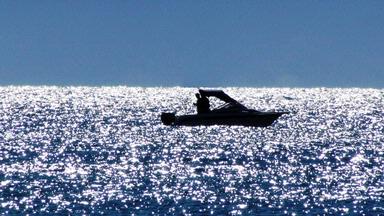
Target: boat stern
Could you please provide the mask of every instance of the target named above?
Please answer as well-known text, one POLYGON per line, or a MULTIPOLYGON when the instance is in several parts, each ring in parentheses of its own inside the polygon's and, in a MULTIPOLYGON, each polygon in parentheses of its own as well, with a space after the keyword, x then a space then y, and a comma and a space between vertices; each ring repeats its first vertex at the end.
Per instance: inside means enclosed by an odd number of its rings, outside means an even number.
POLYGON ((176 119, 175 114, 173 113, 162 113, 161 116, 161 120, 164 125, 173 125, 176 119))

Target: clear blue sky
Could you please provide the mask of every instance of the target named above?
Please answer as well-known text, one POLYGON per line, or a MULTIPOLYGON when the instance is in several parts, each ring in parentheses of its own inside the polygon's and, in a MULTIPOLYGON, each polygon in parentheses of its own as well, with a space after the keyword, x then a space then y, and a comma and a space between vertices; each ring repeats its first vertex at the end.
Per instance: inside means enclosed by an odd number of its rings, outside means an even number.
POLYGON ((0 85, 118 85, 141 86, 208 86, 301 87, 384 87, 384 1, 327 1, 260 1, 256 0, 226 1, 173 0, 159 1, 100 1, 96 0, 32 1, 5 0, 0 2, 0 85))

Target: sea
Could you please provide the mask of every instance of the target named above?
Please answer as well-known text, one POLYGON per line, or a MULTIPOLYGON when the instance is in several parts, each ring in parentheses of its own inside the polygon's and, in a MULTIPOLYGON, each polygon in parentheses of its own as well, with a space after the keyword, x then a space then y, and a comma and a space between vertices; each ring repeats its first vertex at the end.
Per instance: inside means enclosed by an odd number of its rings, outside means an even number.
MULTIPOLYGON (((194 105, 197 88, 169 87, 133 87, 121 86, 99 87, 45 86, 2 86, 0 90, 0 215, 7 215, 336 215, 384 215, 384 89, 355 88, 221 88, 229 95, 248 107, 262 111, 286 111, 290 113, 282 116, 272 125, 264 128, 236 126, 166 126, 161 123, 160 116, 162 112, 174 112, 179 115, 196 113, 194 105)), ((211 107, 219 106, 221 101, 211 100, 211 107)))

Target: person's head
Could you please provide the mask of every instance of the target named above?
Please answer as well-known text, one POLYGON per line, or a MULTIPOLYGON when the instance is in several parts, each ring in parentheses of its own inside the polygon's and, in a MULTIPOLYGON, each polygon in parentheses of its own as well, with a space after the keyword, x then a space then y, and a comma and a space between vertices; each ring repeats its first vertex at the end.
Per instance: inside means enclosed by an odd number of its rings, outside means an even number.
POLYGON ((195 94, 196 98, 200 99, 198 98, 200 98, 200 94, 198 93, 195 94))

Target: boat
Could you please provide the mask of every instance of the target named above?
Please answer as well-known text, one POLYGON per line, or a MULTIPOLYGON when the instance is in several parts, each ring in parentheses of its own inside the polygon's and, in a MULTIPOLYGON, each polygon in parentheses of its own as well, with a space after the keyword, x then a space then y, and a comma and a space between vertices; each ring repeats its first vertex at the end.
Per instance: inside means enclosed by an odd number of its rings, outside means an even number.
POLYGON ((222 105, 205 113, 182 115, 178 116, 174 113, 165 112, 161 114, 161 120, 164 125, 175 126, 196 126, 203 125, 207 126, 214 125, 242 126, 265 127, 269 126, 275 122, 280 116, 284 114, 288 114, 290 112, 279 112, 271 111, 265 112, 247 108, 243 105, 229 96, 221 90, 207 90, 199 89, 199 92, 202 97, 214 97, 226 103, 222 105))

